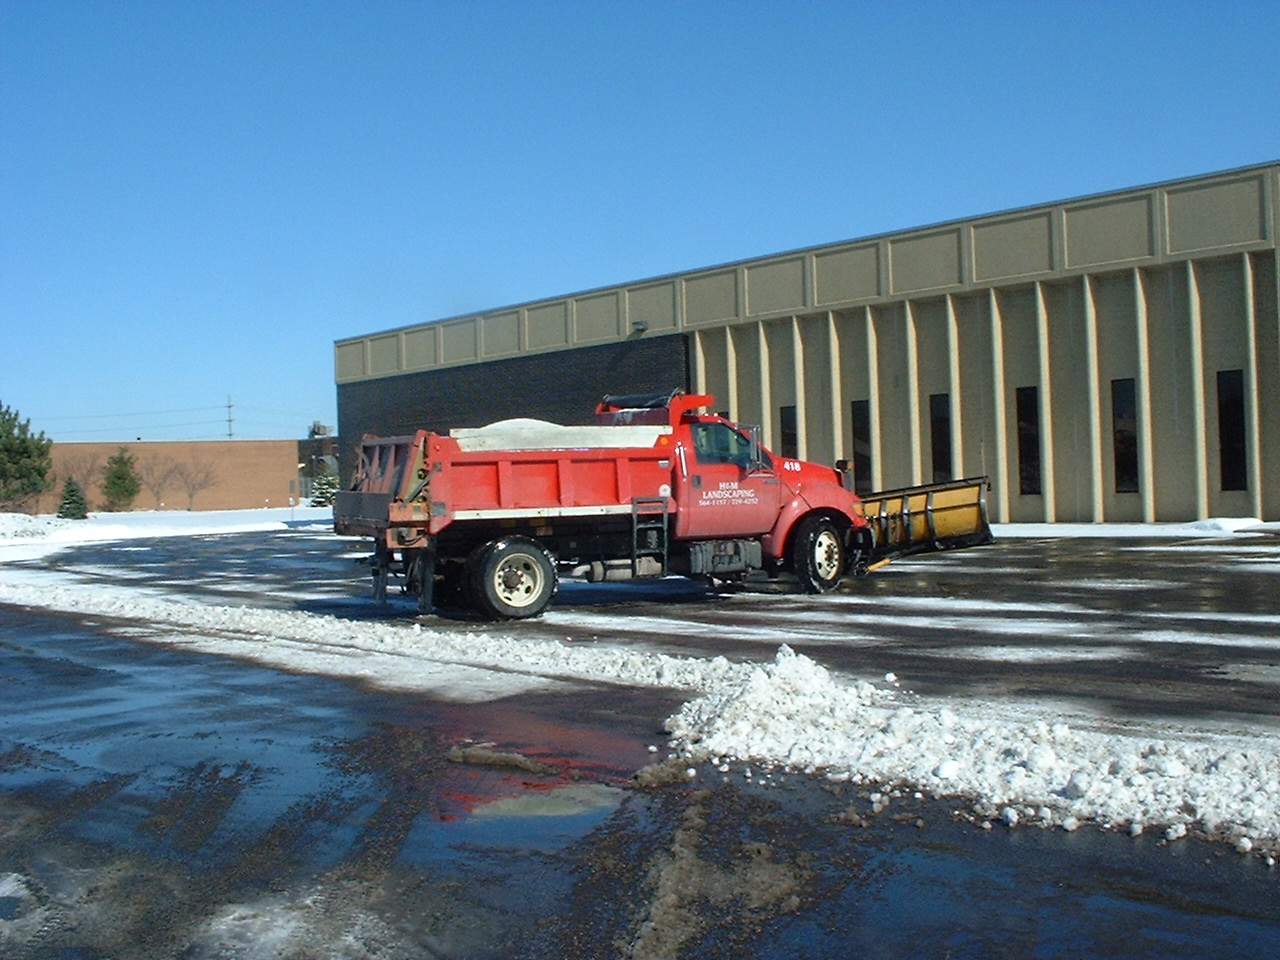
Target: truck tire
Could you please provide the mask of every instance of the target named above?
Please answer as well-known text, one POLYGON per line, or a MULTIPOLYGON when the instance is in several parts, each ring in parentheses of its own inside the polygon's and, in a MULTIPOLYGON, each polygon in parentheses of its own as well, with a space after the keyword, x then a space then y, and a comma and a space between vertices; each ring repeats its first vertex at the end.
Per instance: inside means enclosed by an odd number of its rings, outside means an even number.
POLYGON ((813 594, 824 593, 834 588, 843 574, 845 563, 843 539, 834 523, 824 517, 809 517, 801 521, 794 535, 791 553, 792 566, 804 592, 813 594))
POLYGON ((534 540, 524 537, 510 537, 492 542, 473 557, 471 564, 470 593, 473 602, 481 614, 497 620, 532 618, 543 612, 557 592, 558 580, 553 561, 547 550, 534 540))

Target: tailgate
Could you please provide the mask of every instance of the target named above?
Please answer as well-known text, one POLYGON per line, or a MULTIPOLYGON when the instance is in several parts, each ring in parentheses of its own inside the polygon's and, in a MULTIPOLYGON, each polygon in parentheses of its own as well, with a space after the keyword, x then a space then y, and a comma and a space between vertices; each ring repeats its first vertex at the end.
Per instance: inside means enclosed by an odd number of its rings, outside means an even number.
POLYGON ((390 507, 395 500, 404 498, 406 483, 414 480, 427 434, 421 430, 417 435, 388 438, 365 437, 362 442, 356 474, 351 489, 336 492, 334 503, 334 531, 341 535, 378 537, 390 527, 390 507))
POLYGON ((336 533, 347 536, 378 537, 389 525, 389 509, 392 499, 391 493, 370 493, 359 491, 338 491, 334 499, 334 527, 336 533))

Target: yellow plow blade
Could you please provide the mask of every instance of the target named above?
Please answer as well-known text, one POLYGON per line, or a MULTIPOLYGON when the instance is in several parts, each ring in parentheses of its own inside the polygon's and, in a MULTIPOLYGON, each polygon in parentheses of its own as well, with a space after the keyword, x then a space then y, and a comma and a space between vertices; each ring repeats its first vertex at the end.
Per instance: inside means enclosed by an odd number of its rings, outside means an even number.
POLYGON ((871 564, 912 553, 972 547, 994 542, 987 516, 985 494, 988 484, 986 476, 872 493, 862 499, 873 540, 871 564))

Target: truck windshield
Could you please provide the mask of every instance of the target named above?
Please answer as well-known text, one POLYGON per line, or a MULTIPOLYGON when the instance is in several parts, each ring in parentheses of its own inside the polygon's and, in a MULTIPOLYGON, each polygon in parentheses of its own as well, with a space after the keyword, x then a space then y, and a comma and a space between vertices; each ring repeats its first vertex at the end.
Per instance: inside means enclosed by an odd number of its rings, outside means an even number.
POLYGON ((767 454, 747 436, 723 423, 700 423, 690 425, 697 462, 701 464, 735 464, 745 470, 756 468, 771 469, 771 464, 767 454))

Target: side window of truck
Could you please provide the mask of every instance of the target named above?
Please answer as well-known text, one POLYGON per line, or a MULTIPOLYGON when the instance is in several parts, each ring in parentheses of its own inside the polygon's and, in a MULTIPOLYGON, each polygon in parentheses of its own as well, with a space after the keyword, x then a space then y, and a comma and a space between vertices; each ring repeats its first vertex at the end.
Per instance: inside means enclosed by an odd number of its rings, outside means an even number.
MULTIPOLYGON (((745 470, 750 467, 752 460, 752 445, 750 439, 721 422, 709 424, 695 424, 691 426, 696 459, 699 464, 734 464, 745 470)), ((767 459, 761 450, 756 457, 767 459)))

